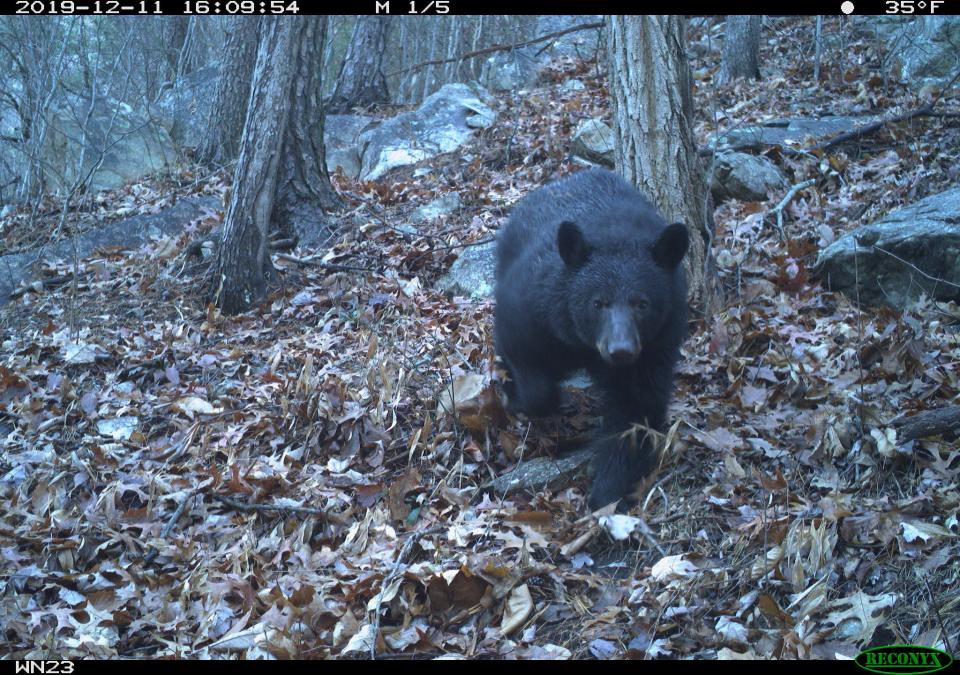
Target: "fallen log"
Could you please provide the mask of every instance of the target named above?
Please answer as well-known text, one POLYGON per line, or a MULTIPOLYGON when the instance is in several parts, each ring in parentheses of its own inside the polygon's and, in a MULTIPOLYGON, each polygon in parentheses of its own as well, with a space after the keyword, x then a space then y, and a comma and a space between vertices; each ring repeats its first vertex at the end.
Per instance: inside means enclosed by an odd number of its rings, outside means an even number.
POLYGON ((945 436, 956 437, 960 431, 960 405, 955 405, 922 412, 909 417, 896 419, 892 423, 897 432, 898 440, 904 442, 921 438, 936 436, 945 436))

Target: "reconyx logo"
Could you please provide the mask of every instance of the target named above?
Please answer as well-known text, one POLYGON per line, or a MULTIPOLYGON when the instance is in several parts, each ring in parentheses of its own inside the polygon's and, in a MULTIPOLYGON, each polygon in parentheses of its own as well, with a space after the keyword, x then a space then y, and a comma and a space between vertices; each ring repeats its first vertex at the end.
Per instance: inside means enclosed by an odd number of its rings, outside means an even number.
POLYGON ((862 652, 855 657, 855 662, 862 668, 873 673, 889 675, 904 675, 914 673, 932 673, 948 667, 953 661, 952 656, 943 651, 929 647, 912 645, 891 645, 871 648, 862 652))

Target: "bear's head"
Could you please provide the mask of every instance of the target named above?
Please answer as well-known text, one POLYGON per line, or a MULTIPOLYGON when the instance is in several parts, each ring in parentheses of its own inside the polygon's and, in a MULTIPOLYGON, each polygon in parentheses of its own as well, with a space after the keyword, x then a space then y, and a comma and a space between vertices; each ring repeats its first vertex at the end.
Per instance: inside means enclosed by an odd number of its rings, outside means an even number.
POLYGON ((579 340, 594 347, 605 362, 614 366, 625 366, 635 362, 646 345, 653 344, 678 302, 686 302, 685 296, 678 300, 678 287, 683 288, 683 272, 679 267, 688 247, 688 233, 685 225, 677 223, 665 227, 651 239, 638 236, 632 231, 616 236, 606 235, 593 244, 575 222, 565 221, 560 224, 557 237, 558 248, 567 272, 568 305, 572 324, 579 340))

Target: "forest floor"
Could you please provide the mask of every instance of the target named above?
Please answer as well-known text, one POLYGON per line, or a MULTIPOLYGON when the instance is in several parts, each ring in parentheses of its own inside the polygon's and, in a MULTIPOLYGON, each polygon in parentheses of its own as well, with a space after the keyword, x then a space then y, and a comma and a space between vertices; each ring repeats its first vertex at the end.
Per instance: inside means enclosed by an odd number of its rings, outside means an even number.
MULTIPOLYGON (((578 167, 568 157, 569 138, 580 119, 609 116, 604 77, 595 62, 557 62, 541 87, 522 96, 502 96, 498 122, 461 151, 425 162, 426 176, 399 169, 373 184, 334 178, 345 204, 340 234, 321 261, 366 269, 341 273, 277 258, 283 286, 255 311, 226 317, 211 306, 206 265, 183 256, 189 241, 223 221, 215 210, 182 236, 132 251, 104 251, 69 283, 34 290, 2 309, 0 376, 0 650, 14 658, 179 657, 578 658, 843 658, 871 645, 910 643, 954 649, 960 636, 958 445, 953 438, 897 439, 897 418, 957 403, 960 387, 960 307, 925 301, 903 312, 856 306, 821 287, 810 271, 819 247, 848 229, 956 183, 960 137, 951 118, 922 116, 809 158, 767 153, 794 183, 815 179, 787 208, 783 236, 765 218, 784 194, 757 203, 725 202, 716 209, 714 243, 726 304, 709 321, 693 320, 671 410, 673 426, 656 483, 640 510, 618 517, 588 513, 582 474, 546 489, 501 495, 481 487, 519 464, 575 445, 597 422, 590 391, 569 391, 564 416, 527 422, 506 415, 496 392, 491 304, 447 298, 433 287, 465 245, 492 237, 514 202, 540 184, 578 167), (453 190, 460 194, 461 210, 410 232, 400 227, 413 209, 453 190), (560 93, 559 84, 574 76, 587 83, 584 91, 560 93)), ((905 87, 878 74, 884 46, 854 34, 825 52, 819 87, 797 46, 811 44, 811 21, 779 20, 763 49, 764 81, 714 86, 715 50, 693 61, 698 141, 704 146, 718 128, 795 115, 896 113, 924 103, 905 87)), ((174 195, 225 193, 229 179, 188 172, 102 196, 98 218, 150 209, 174 195)), ((6 246, 19 235, 15 216, 3 225, 6 246)), ((50 277, 69 275, 65 261, 44 271, 50 277)), ((960 99, 944 96, 937 106, 956 112, 960 99)))

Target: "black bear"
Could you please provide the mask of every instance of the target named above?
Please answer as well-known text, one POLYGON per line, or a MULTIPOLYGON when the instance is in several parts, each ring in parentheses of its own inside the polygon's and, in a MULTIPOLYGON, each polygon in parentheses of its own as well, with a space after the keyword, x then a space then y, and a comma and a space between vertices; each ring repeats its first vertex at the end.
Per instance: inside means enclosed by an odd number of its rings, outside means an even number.
POLYGON ((555 413, 559 404, 559 382, 576 369, 585 368, 604 395, 603 429, 594 443, 594 479, 588 503, 593 510, 625 497, 628 503, 638 483, 650 473, 656 454, 649 436, 623 434, 636 423, 660 431, 665 429, 675 367, 686 332, 687 302, 686 278, 681 263, 689 244, 685 224, 668 224, 649 200, 617 174, 601 169, 584 170, 535 190, 516 205, 497 239, 495 330, 496 349, 509 371, 510 380, 504 384, 509 409, 535 417, 555 413))

